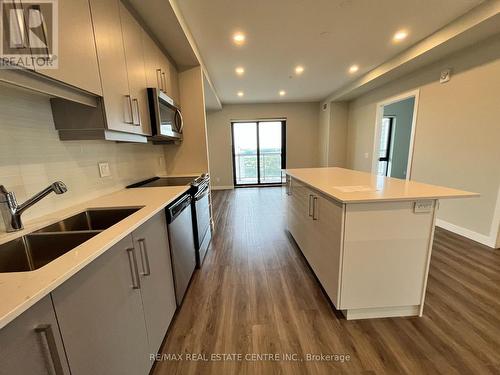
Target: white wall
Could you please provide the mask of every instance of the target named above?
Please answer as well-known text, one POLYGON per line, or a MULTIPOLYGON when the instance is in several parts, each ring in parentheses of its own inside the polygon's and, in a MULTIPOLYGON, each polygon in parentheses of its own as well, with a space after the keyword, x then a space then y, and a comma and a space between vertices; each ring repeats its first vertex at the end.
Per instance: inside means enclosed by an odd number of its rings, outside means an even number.
POLYGON ((48 98, 7 86, 0 86, 0 184, 5 185, 8 190, 15 192, 20 203, 56 180, 61 180, 68 185, 68 193, 61 195, 50 195, 22 215, 26 219, 33 218, 122 188, 131 183, 165 172, 163 146, 136 144, 120 144, 104 141, 60 141, 54 126, 50 104, 48 98), (97 162, 109 161, 112 176, 104 179, 99 178, 97 162))
POLYGON ((210 173, 214 187, 233 187, 232 155, 231 120, 238 120, 280 118, 286 118, 286 156, 288 168, 313 167, 319 166, 318 137, 318 103, 276 103, 274 104, 257 104, 223 105, 222 111, 210 112, 207 116, 207 126, 210 164, 210 173))
POLYGON ((319 146, 319 164, 323 167, 344 167, 346 162, 346 142, 347 132, 348 110, 348 102, 327 102, 320 103, 319 125, 318 134, 319 138, 318 142, 319 146))
POLYGON ((392 96, 417 88, 420 92, 411 176, 413 180, 478 192, 482 197, 474 199, 443 200, 438 214, 439 224, 491 246, 495 246, 498 230, 498 223, 494 217, 500 182, 500 103, 499 99, 500 81, 500 35, 452 55, 434 64, 359 97, 350 103, 349 111, 347 164, 349 168, 370 171, 373 150, 374 130, 377 103, 392 96), (450 83, 439 84, 440 71, 452 67, 453 73, 450 83))
POLYGON ((180 103, 184 121, 183 136, 183 141, 179 144, 170 144, 165 146, 165 155, 167 163, 167 173, 170 175, 195 175, 208 172, 207 140, 203 80, 203 74, 200 66, 179 73, 180 103))

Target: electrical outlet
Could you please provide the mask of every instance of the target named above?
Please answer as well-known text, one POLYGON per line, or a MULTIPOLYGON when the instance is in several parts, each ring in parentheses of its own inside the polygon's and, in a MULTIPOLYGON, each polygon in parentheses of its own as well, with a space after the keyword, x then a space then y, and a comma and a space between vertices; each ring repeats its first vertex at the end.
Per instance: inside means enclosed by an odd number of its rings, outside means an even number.
POLYGON ((416 201, 414 205, 414 213, 424 213, 431 212, 433 207, 433 201, 431 200, 426 200, 424 201, 416 201))
POLYGON ((100 177, 102 178, 106 177, 110 177, 111 175, 110 167, 108 162, 101 162, 99 163, 98 164, 100 177))
POLYGON ((364 158, 367 159, 369 158, 369 153, 367 152, 364 153, 364 158))

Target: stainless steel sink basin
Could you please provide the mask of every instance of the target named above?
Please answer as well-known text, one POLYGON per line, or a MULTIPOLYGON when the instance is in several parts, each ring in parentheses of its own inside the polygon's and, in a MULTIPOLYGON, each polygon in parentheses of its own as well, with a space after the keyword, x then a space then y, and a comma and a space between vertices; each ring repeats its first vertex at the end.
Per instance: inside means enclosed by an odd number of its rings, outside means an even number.
POLYGON ((59 232, 63 232, 89 230, 104 230, 108 228, 129 216, 139 210, 141 208, 108 208, 104 209, 98 208, 100 209, 90 209, 53 224, 43 228, 33 233, 59 232))
POLYGON ((40 268, 83 243, 99 233, 99 231, 84 231, 80 232, 42 233, 30 234, 0 245, 0 273, 30 271, 40 268))

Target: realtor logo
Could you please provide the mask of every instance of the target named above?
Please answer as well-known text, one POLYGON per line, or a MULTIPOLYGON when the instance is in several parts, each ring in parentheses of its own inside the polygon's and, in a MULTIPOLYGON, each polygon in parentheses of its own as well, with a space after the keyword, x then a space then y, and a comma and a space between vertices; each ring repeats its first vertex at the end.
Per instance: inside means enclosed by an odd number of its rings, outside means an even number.
POLYGON ((21 4, 20 0, 0 0, 1 21, 0 56, 0 68, 52 69, 57 69, 58 35, 57 0, 41 0, 35 1, 23 0, 21 4))

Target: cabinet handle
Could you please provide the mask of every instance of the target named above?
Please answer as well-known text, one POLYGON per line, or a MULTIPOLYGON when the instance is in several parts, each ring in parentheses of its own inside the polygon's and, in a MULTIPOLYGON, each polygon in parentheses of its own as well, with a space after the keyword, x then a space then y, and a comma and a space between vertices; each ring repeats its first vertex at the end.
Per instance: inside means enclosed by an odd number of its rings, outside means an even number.
POLYGON ((125 118, 124 122, 128 124, 134 124, 134 118, 132 104, 132 100, 130 95, 125 95, 125 99, 126 99, 125 103, 124 103, 128 108, 125 109, 125 113, 128 113, 130 117, 130 118, 132 120, 128 121, 125 114, 125 118))
POLYGON ((62 375, 64 374, 57 346, 53 332, 51 324, 43 324, 35 327, 35 332, 40 335, 43 342, 45 342, 47 350, 50 356, 50 362, 53 367, 55 375, 62 375))
POLYGON ((292 195, 291 192, 291 179, 289 178, 287 178, 286 185, 286 194, 288 195, 292 195))
POLYGON ((132 101, 135 104, 136 110, 138 121, 136 124, 134 120, 134 125, 139 126, 141 126, 141 115, 140 111, 139 102, 137 98, 132 99, 132 101))
POLYGON ((147 248, 146 244, 146 240, 143 238, 139 239, 138 240, 140 251, 142 268, 143 270, 142 275, 145 276, 149 276, 151 273, 150 265, 149 260, 147 248))
POLYGON ((308 213, 309 217, 313 217, 313 210, 312 205, 311 203, 314 196, 311 194, 309 194, 309 200, 308 213))
POLYGON ((138 267, 135 253, 134 248, 128 248, 127 251, 129 262, 132 279, 132 289, 140 289, 140 281, 138 267))
POLYGON ((317 204, 318 198, 319 197, 315 196, 313 198, 313 216, 312 214, 313 220, 318 220, 318 218, 316 214, 317 214, 317 204))
POLYGON ((157 87, 162 91, 164 91, 163 86, 162 80, 161 77, 161 73, 162 75, 161 69, 156 69, 157 87))
POLYGON ((167 93, 166 86, 167 88, 166 77, 165 72, 160 73, 162 74, 162 81, 164 86, 164 90, 162 90, 166 93, 167 93))

